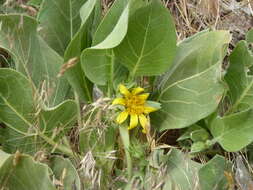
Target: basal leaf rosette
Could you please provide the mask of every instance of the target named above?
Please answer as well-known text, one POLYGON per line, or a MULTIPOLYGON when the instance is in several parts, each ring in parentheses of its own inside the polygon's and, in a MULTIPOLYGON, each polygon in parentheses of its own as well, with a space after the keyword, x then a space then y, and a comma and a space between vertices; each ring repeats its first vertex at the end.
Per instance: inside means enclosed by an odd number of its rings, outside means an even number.
POLYGON ((149 97, 149 93, 144 93, 144 88, 138 87, 134 88, 130 90, 125 86, 121 84, 119 86, 119 90, 122 95, 122 96, 115 99, 112 103, 114 105, 120 105, 123 107, 123 111, 117 116, 116 121, 119 124, 121 124, 127 120, 128 116, 130 116, 130 122, 128 127, 128 131, 138 126, 139 122, 142 128, 142 132, 145 133, 147 132, 147 126, 149 125, 148 114, 157 110, 160 109, 160 104, 155 102, 147 101, 148 97, 149 97))

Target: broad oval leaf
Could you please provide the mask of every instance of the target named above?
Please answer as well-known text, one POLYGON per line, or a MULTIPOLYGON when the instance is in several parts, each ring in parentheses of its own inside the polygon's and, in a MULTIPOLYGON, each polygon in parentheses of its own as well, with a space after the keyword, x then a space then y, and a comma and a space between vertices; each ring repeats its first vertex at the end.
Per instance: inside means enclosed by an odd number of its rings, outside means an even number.
POLYGON ((80 178, 79 178, 77 170, 75 168, 69 159, 64 158, 59 156, 54 156, 50 158, 50 161, 49 165, 53 172, 56 179, 60 181, 62 180, 63 183, 62 186, 63 184, 64 189, 67 189, 72 190, 70 189, 80 190, 81 188, 80 178), (63 180, 62 178, 63 174, 64 176, 63 180))
MULTIPOLYGON (((3 149, 7 152, 13 153, 18 149, 23 152, 29 153, 33 153, 37 151, 46 144, 55 145, 51 143, 54 139, 49 139, 56 128, 63 133, 75 118, 77 111, 77 107, 74 101, 69 100, 53 108, 44 108, 38 114, 34 101, 34 99, 31 82, 26 77, 14 70, 10 69, 0 69, 0 102, 1 106, 0 113, 0 119, 7 127, 2 130, 4 134, 3 149), (41 122, 37 122, 38 118, 40 118, 41 122)), ((59 138, 59 134, 55 136, 59 138)))
POLYGON ((60 131, 57 135, 55 134, 55 138, 56 140, 58 136, 61 136, 71 129, 68 127, 72 127, 71 124, 76 120, 77 114, 77 106, 75 102, 71 100, 67 100, 54 107, 50 108, 43 108, 40 113, 40 128, 47 136, 51 136, 56 128, 60 131))
POLYGON ((250 30, 249 30, 246 36, 246 41, 249 43, 253 43, 253 28, 250 30))
POLYGON ((81 19, 79 15, 79 11, 82 6, 87 0, 43 0, 41 8, 38 15, 38 19, 40 23, 40 33, 43 38, 49 45, 51 47, 61 55, 63 56, 66 48, 73 37, 79 28, 81 23, 81 19))
POLYGON ((234 151, 238 151, 246 146, 253 141, 252 134, 253 136, 252 123, 252 105, 253 97, 252 99, 253 87, 253 78, 251 68, 253 64, 253 57, 252 53, 249 49, 246 41, 240 41, 235 48, 229 57, 230 64, 226 74, 225 79, 229 87, 228 95, 231 105, 226 112, 224 117, 218 117, 213 120, 210 125, 210 129, 212 134, 214 138, 225 150, 233 152, 234 151))
POLYGON ((193 144, 191 146, 191 152, 190 153, 194 154, 204 151, 206 148, 207 150, 207 147, 205 143, 206 142, 200 141, 196 141, 198 142, 193 142, 193 144))
POLYGON ((0 169, 1 167, 4 163, 11 155, 4 152, 5 151, 0 150, 0 169))
POLYGON ((137 10, 130 18, 129 22, 129 26, 126 37, 124 39, 121 44, 114 49, 116 57, 120 60, 122 64, 128 68, 132 76, 133 77, 146 75, 147 76, 158 75, 164 73, 168 69, 171 64, 173 60, 176 48, 176 36, 174 24, 171 17, 169 12, 164 6, 161 1, 157 0, 152 0, 148 5, 137 10))
POLYGON ((224 49, 230 40, 230 34, 226 31, 215 31, 211 32, 205 32, 198 35, 181 43, 178 48, 176 57, 172 67, 163 77, 160 86, 161 91, 158 99, 162 105, 162 109, 154 113, 153 122, 161 130, 187 127, 212 113, 217 107, 223 95, 225 88, 221 80, 221 65, 224 55, 224 49))
POLYGON ((33 153, 37 151, 37 147, 41 147, 43 141, 39 138, 37 138, 35 127, 33 125, 35 122, 35 114, 36 112, 31 84, 25 76, 14 70, 10 69, 5 69, 1 68, 0 71, 0 102, 1 106, 0 113, 0 119, 7 127, 2 130, 4 139, 3 140, 3 150, 9 153, 14 153, 18 149, 23 152, 29 153, 33 153))
POLYGON ((226 177, 224 173, 226 172, 232 174, 232 164, 228 161, 226 161, 224 157, 217 155, 215 157, 199 169, 199 180, 200 186, 202 190, 227 190, 229 186, 229 184, 226 177))
POLYGON ((227 151, 231 152, 235 152, 240 150, 245 147, 253 141, 253 110, 251 109, 249 110, 243 111, 235 114, 231 114, 228 116, 222 117, 218 117, 212 121, 210 126, 209 127, 212 134, 214 138, 213 140, 217 142, 227 151))
MULTIPOLYGON (((163 173, 162 178, 158 178, 159 182, 164 183, 163 188, 167 190, 171 189, 190 190, 196 189, 196 182, 198 179, 198 172, 201 166, 199 163, 192 161, 188 155, 176 149, 171 149, 170 152, 165 155, 164 154, 161 150, 154 151, 151 156, 150 161, 150 166, 151 166, 158 169, 160 171, 164 170, 163 171, 163 173)), ((152 175, 152 172, 147 172, 148 179, 145 184, 145 189, 151 189, 152 183, 151 185, 152 182, 149 175, 152 175)))
POLYGON ((49 170, 48 166, 45 165, 34 161, 33 158, 27 155, 23 155, 16 153, 16 154, 9 157, 0 168, 0 187, 4 189, 13 190, 36 190, 56 190, 50 178, 49 170))
MULTIPOLYGON (((89 0, 81 7, 80 12, 80 14, 82 21, 81 27, 80 28, 74 36, 73 38, 67 47, 67 48, 64 54, 64 62, 69 63, 67 62, 73 58, 78 58, 80 55, 83 49, 90 47, 91 43, 91 39, 90 35, 91 27, 93 23, 93 16, 96 12, 96 10, 100 8, 98 5, 100 4, 100 1, 96 0, 89 0)), ((67 68, 66 74, 70 83, 73 87, 81 99, 82 100, 88 102, 92 102, 92 90, 93 86, 91 82, 87 79, 81 67, 81 64, 79 59, 77 59, 77 63, 72 67, 68 69, 67 68)), ((94 17, 99 17, 99 15, 95 16, 94 17)))
POLYGON ((63 101, 67 94, 69 89, 69 85, 65 78, 63 77, 59 79, 56 77, 60 69, 63 59, 42 40, 37 34, 37 24, 36 20, 30 17, 23 15, 0 15, 1 28, 0 33, 0 47, 6 50, 11 54, 13 59, 15 63, 16 69, 24 74, 33 82, 35 86, 39 89, 43 86, 48 96, 49 105, 55 105, 63 101))
POLYGON ((249 108, 253 106, 253 76, 250 72, 249 68, 253 65, 253 55, 248 48, 248 44, 244 41, 240 41, 235 48, 229 57, 230 64, 226 75, 225 74, 225 79, 229 87, 229 91, 228 94, 232 105, 231 106, 227 112, 227 114, 230 113, 237 111, 241 111, 249 108))
POLYGON ((112 50, 115 47, 120 44, 127 32, 130 2, 129 4, 127 0, 117 0, 112 6, 107 14, 99 26, 94 36, 92 47, 85 49, 82 53, 81 57, 81 61, 82 67, 85 72, 86 76, 93 82, 99 85, 105 85, 110 79, 112 84, 113 77, 115 57, 112 50))
POLYGON ((33 97, 32 86, 26 77, 14 70, 1 68, 0 71, 0 102, 1 106, 0 113, 0 120, 8 126, 13 127, 14 130, 18 130, 22 133, 26 133, 29 126, 33 121, 34 117, 35 110, 35 106, 33 101, 33 97))

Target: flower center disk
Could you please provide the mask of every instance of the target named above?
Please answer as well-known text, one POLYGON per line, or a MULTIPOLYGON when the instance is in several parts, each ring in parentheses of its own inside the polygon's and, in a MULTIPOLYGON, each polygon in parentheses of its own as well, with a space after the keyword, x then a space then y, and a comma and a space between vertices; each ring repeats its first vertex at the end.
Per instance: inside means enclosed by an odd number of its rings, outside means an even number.
POLYGON ((126 105, 125 105, 127 109, 127 111, 131 114, 135 114, 139 115, 143 113, 144 111, 144 107, 145 101, 141 98, 137 96, 139 95, 133 95, 131 96, 126 98, 126 105))

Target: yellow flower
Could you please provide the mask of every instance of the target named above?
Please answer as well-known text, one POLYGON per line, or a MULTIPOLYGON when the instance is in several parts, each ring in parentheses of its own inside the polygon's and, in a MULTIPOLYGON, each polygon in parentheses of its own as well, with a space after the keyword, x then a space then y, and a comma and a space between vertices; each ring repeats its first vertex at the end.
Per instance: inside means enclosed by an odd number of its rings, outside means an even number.
POLYGON ((123 105, 125 109, 120 113, 116 119, 116 122, 119 124, 123 123, 130 115, 130 123, 128 128, 129 130, 134 128, 138 125, 138 121, 143 128, 142 132, 146 134, 146 128, 148 124, 148 121, 147 116, 150 112, 154 112, 158 109, 147 105, 147 99, 149 95, 149 93, 143 93, 144 89, 140 87, 135 88, 130 91, 123 85, 121 83, 119 86, 119 90, 123 97, 114 99, 115 100, 111 103, 114 105, 118 104, 119 105, 123 105))

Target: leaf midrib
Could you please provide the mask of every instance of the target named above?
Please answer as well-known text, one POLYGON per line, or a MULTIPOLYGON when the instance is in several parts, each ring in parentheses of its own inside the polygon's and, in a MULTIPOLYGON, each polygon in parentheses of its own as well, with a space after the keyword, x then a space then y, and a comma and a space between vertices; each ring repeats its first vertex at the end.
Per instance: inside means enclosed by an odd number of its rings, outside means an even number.
MULTIPOLYGON (((71 149, 70 151, 67 147, 60 145, 59 145, 50 138, 48 137, 44 134, 38 131, 38 133, 33 135, 38 135, 49 144, 53 146, 57 147, 57 149, 67 154, 68 155, 72 156, 73 155, 71 151, 71 149)), ((30 127, 35 127, 27 120, 18 112, 17 111, 7 100, 7 99, 0 95, 3 99, 6 105, 20 118, 30 127)), ((18 130, 15 128, 14 130, 19 133, 23 135, 25 134, 22 131, 18 130)), ((12 127, 11 127, 12 129, 14 128, 12 127)))
POLYGON ((152 5, 150 8, 150 12, 148 22, 147 28, 145 32, 143 43, 143 44, 140 55, 133 69, 133 73, 132 74, 133 78, 135 77, 137 70, 140 64, 143 57, 145 47, 147 39, 148 31, 150 26, 150 22, 152 13, 152 5))
POLYGON ((30 127, 33 127, 33 125, 20 114, 7 100, 6 98, 0 95, 4 101, 7 106, 22 120, 30 127))
POLYGON ((72 41, 73 35, 73 20, 72 7, 72 2, 73 1, 69 0, 69 4, 70 12, 69 11, 70 15, 70 38, 72 41))
POLYGON ((252 88, 253 84, 253 80, 252 79, 250 83, 247 87, 247 89, 246 87, 241 95, 234 104, 226 113, 226 115, 230 113, 234 112, 237 107, 245 97, 248 93, 248 91, 252 88))
POLYGON ((160 95, 158 99, 160 100, 161 96, 162 98, 163 93, 167 92, 166 91, 179 83, 186 81, 190 79, 192 79, 199 76, 204 74, 205 73, 209 72, 211 70, 215 67, 216 67, 218 66, 216 65, 220 63, 218 61, 217 63, 209 67, 209 68, 201 72, 195 74, 189 77, 185 78, 181 80, 179 80, 168 86, 164 89, 162 90, 160 95))
MULTIPOLYGON (((227 131, 224 127, 223 129, 223 130, 221 134, 216 136, 214 134, 215 139, 214 137, 213 141, 218 142, 224 145, 225 145, 226 144, 227 146, 226 142, 225 144, 222 142, 224 140, 224 136, 228 135, 235 132, 239 130, 239 128, 231 128, 228 130, 227 131)), ((245 129, 243 130, 248 129, 253 127, 248 125, 249 126, 242 129, 245 129)), ((220 118, 218 119, 222 120, 224 119, 220 118)), ((227 124, 223 124, 225 125, 227 124)), ((225 127, 227 126, 223 126, 225 127)))

